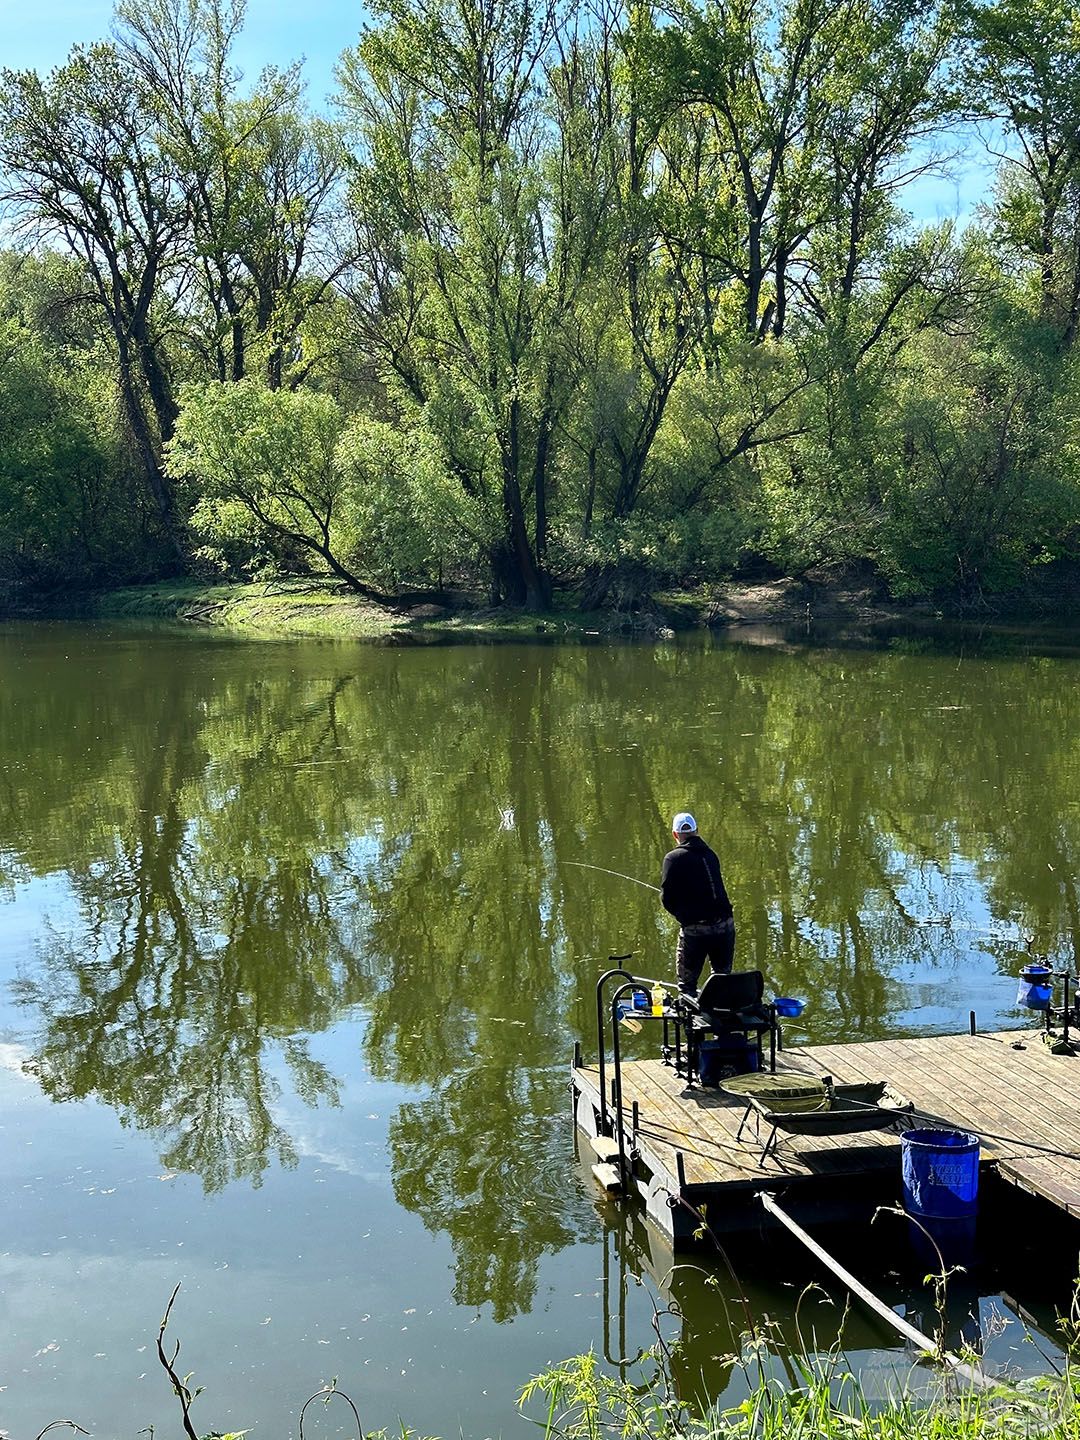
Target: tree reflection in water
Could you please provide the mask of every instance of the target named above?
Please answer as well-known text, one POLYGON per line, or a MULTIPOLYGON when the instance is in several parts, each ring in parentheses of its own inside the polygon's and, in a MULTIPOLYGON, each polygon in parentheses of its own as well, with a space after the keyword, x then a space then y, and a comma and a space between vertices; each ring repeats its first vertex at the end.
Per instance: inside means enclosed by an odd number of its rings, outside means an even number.
POLYGON ((70 894, 18 991, 40 1028, 31 1068, 54 1099, 97 1096, 126 1122, 161 1132, 165 1164, 200 1176, 209 1191, 297 1160, 281 1105, 283 1081, 312 1107, 338 1104, 340 1084, 309 1043, 362 1007, 366 1064, 375 1077, 408 1088, 389 1127, 396 1199, 452 1238, 458 1299, 508 1317, 532 1305, 537 1259, 593 1224, 591 1206, 566 1182, 565 1066, 574 1036, 592 1036, 594 983, 610 952, 635 951, 645 973, 670 972, 673 935, 646 889, 568 864, 582 860, 655 881, 672 811, 689 803, 721 855, 740 921, 739 961, 764 968, 775 991, 804 996, 813 1039, 870 1038, 962 1013, 970 977, 1012 973, 1024 934, 1052 953, 1080 941, 1074 879, 1080 857, 1080 694, 1072 661, 711 647, 382 649, 216 644, 162 637, 81 638, 81 667, 54 643, 5 639, 0 719, 10 765, 0 807, 0 870, 9 886, 33 876, 63 876, 70 894))

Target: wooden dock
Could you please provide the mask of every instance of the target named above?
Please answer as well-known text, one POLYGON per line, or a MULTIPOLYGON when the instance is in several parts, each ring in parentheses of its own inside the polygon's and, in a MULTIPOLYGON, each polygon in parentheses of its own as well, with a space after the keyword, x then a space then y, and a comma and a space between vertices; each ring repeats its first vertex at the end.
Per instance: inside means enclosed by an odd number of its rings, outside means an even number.
MULTIPOLYGON (((692 1086, 659 1059, 622 1062, 624 1150, 629 1152, 627 1187, 639 1195, 651 1220, 676 1244, 690 1239, 699 1223, 694 1213, 705 1206, 710 1227, 723 1231, 758 1226, 764 1213, 756 1195, 764 1189, 822 1210, 823 1217, 839 1218, 856 1213, 860 1194, 878 1201, 900 1198, 900 1129, 928 1124, 979 1134, 982 1164, 994 1167, 1004 1180, 1041 1198, 1069 1217, 1080 1217, 1080 1057, 1052 1055, 1038 1032, 1025 1031, 816 1046, 784 1051, 780 1068, 815 1075, 830 1074, 837 1084, 884 1080, 914 1105, 915 1115, 895 1133, 873 1132, 835 1137, 784 1136, 778 1154, 759 1165, 762 1146, 751 1121, 741 1141, 736 1138, 745 1105, 714 1089, 692 1086)), ((572 1072, 576 1122, 590 1139, 602 1131, 598 1067, 576 1064, 572 1072)), ((608 1096, 607 1116, 615 1119, 608 1096)))

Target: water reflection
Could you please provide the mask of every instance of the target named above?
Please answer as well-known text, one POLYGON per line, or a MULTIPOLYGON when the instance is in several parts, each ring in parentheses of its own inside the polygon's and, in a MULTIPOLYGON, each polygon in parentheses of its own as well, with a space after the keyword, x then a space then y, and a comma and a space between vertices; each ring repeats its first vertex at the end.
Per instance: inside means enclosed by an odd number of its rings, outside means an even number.
MULTIPOLYGON (((873 1407, 905 1393, 935 1394, 949 1381, 879 1318, 854 1300, 786 1234, 775 1230, 740 1236, 724 1251, 677 1256, 637 1216, 611 1208, 604 1218, 602 1355, 624 1381, 640 1374, 647 1342, 663 1344, 675 1390, 682 1400, 737 1405, 765 1375, 796 1389, 804 1382, 807 1362, 842 1389, 855 1374, 862 1395, 873 1407), (639 1314, 646 1303, 652 1307, 651 1333, 646 1333, 639 1314)), ((948 1280, 939 1293, 926 1278, 940 1271, 941 1259, 930 1260, 906 1217, 882 1210, 870 1227, 816 1227, 827 1248, 905 1320, 955 1354, 977 1358, 987 1375, 1018 1378, 1042 1362, 1061 1373, 1066 1358, 1065 1335, 1058 1321, 1070 1292, 1065 1274, 1054 1275, 1037 1246, 1018 1243, 1015 1205, 1009 1200, 1009 1228, 1005 1228, 1001 1192, 988 1197, 978 1236, 961 1266, 959 1252, 945 1258, 948 1280), (1021 1307, 1007 1292, 1019 1281, 1027 1291, 1028 1308, 1021 1307)))
POLYGON ((337 1104, 339 1082, 310 1041, 362 1008, 369 1072, 406 1089, 389 1130, 395 1198, 454 1244, 456 1298, 507 1319, 533 1306, 537 1258, 589 1229, 592 1212, 566 1183, 565 1067, 573 1037, 592 1035, 594 981, 610 952, 636 951, 642 970, 670 971, 674 936, 647 889, 570 865, 581 860, 655 881, 671 812, 690 804, 722 858, 740 923, 740 963, 762 967, 776 992, 804 996, 809 1037, 821 1041, 963 1026, 977 997, 982 1023, 1007 1016, 1016 987, 1008 982, 1029 935, 1039 953, 1070 955, 1080 936, 1076 875, 1080 858, 1080 701, 1074 661, 845 651, 786 652, 682 643, 642 649, 475 648, 395 651, 346 647, 204 644, 189 638, 10 630, 0 640, 4 788, 0 797, 0 879, 9 893, 34 877, 62 877, 67 890, 17 991, 33 1033, 31 1070, 55 1100, 97 1096, 130 1124, 160 1132, 163 1162, 217 1189, 297 1158, 280 1102, 286 1088, 313 1107, 337 1104))

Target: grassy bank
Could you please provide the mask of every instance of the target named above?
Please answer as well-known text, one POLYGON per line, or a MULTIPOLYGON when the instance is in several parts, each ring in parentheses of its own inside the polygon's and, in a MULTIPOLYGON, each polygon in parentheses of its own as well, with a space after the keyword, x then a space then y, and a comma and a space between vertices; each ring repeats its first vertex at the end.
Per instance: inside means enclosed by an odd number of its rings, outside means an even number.
POLYGON ((1079 1440, 1080 1426, 1076 1378, 1070 1374, 979 1392, 944 1389, 930 1401, 914 1399, 904 1391, 902 1373, 891 1401, 868 1404, 855 1379, 835 1355, 821 1360, 792 1356, 793 1374, 782 1384, 762 1378, 739 1406, 695 1411, 674 1394, 661 1361, 654 1376, 640 1384, 606 1375, 592 1355, 566 1362, 534 1380, 523 1393, 524 1408, 544 1427, 547 1440, 599 1440, 615 1434, 626 1440, 985 1440, 991 1437, 1041 1436, 1051 1440, 1079 1440))
POLYGON ((828 624, 851 623, 857 626, 914 616, 935 617, 932 608, 889 605, 859 587, 781 580, 755 585, 719 585, 655 595, 634 609, 582 610, 571 593, 557 596, 553 610, 544 613, 485 607, 478 598, 455 594, 405 598, 390 607, 373 603, 329 579, 311 577, 253 583, 207 584, 180 580, 85 594, 48 597, 8 606, 7 615, 19 618, 73 618, 155 620, 215 628, 250 637, 334 637, 389 643, 481 639, 589 639, 599 637, 669 638, 673 633, 711 626, 803 626, 810 617, 828 624))
POLYGON ((888 600, 871 582, 825 574, 814 578, 785 578, 755 583, 720 582, 691 591, 656 593, 631 609, 580 610, 573 593, 559 593, 552 611, 543 613, 487 607, 478 596, 435 593, 402 597, 389 607, 371 602, 328 578, 298 578, 252 583, 208 584, 182 580, 97 592, 0 602, 0 618, 73 618, 155 620, 220 629, 250 637, 310 637, 347 638, 386 643, 415 643, 478 639, 588 639, 602 637, 668 638, 678 630, 766 627, 805 635, 812 630, 857 636, 876 625, 927 628, 957 624, 998 631, 1075 629, 1080 621, 1080 577, 1060 577, 1044 589, 979 607, 888 600))
POLYGON ((614 611, 585 613, 567 603, 548 613, 490 609, 461 596, 404 601, 391 608, 376 604, 327 579, 299 579, 259 583, 209 585, 186 582, 161 583, 92 594, 74 602, 69 599, 21 610, 24 615, 77 616, 104 620, 123 619, 161 620, 222 629, 251 637, 310 636, 406 643, 425 640, 485 638, 530 639, 542 636, 567 639, 620 634, 659 635, 678 625, 681 629, 704 622, 707 603, 678 602, 634 617, 614 611))

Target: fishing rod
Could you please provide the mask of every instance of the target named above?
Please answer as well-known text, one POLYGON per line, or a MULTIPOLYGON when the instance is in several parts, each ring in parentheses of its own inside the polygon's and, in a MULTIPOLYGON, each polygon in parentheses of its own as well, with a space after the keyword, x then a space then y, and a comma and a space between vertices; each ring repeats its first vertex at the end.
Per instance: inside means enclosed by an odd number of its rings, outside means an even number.
POLYGON ((570 861, 562 863, 580 868, 587 868, 635 883, 651 890, 660 894, 660 887, 656 886, 632 876, 606 868, 582 862, 574 862, 570 861))

